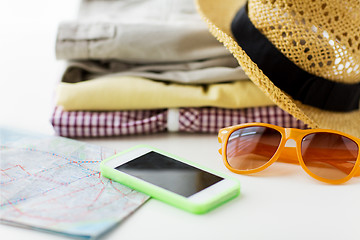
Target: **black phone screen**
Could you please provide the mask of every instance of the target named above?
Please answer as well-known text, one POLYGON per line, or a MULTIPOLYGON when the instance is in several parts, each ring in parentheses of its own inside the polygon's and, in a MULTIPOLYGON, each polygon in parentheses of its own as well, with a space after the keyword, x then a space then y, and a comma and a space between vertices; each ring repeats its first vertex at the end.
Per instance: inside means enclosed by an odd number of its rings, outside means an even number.
POLYGON ((223 178, 189 165, 164 155, 151 151, 115 168, 115 169, 136 177, 145 181, 186 197, 188 197, 224 179, 223 178))

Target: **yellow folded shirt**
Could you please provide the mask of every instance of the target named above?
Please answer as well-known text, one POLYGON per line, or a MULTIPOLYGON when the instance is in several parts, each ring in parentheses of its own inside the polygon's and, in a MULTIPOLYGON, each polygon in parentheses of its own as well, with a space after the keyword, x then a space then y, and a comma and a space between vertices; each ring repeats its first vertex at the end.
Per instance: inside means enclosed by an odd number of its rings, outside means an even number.
POLYGON ((187 85, 155 81, 139 77, 116 76, 105 77, 77 83, 59 83, 57 90, 56 104, 63 107, 65 111, 78 110, 124 110, 147 109, 172 108, 183 107, 200 107, 209 106, 227 108, 244 108, 249 107, 274 105, 274 103, 256 86, 249 80, 244 80, 227 83, 223 83, 204 85, 187 85))

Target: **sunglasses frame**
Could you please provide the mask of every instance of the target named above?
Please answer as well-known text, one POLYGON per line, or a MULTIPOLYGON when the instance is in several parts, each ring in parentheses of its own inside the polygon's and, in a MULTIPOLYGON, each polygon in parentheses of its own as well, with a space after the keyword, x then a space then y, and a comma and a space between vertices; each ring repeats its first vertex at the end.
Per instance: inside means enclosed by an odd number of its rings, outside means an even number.
MULTIPOLYGON (((271 165, 278 160, 282 152, 286 149, 285 144, 289 139, 293 139, 296 143, 296 153, 298 162, 307 174, 318 180, 326 183, 335 184, 339 184, 344 183, 351 179, 352 177, 360 175, 360 139, 354 137, 348 134, 338 131, 327 129, 307 129, 285 128, 278 126, 270 124, 264 123, 246 123, 244 124, 236 125, 220 129, 218 135, 218 140, 221 145, 219 152, 222 156, 223 161, 226 167, 231 171, 235 173, 242 174, 249 174, 259 172, 267 168, 271 165), (358 154, 357 159, 351 172, 345 177, 341 179, 334 180, 325 178, 318 176, 310 171, 305 164, 301 152, 301 144, 304 137, 313 133, 332 133, 340 135, 346 137, 350 139, 356 143, 358 147, 358 154), (281 135, 281 140, 277 149, 275 153, 269 161, 265 164, 260 167, 254 169, 248 170, 239 170, 234 168, 230 166, 227 160, 226 152, 229 136, 235 131, 247 127, 265 127, 277 130, 281 135)), ((288 162, 294 162, 289 160, 288 162)))

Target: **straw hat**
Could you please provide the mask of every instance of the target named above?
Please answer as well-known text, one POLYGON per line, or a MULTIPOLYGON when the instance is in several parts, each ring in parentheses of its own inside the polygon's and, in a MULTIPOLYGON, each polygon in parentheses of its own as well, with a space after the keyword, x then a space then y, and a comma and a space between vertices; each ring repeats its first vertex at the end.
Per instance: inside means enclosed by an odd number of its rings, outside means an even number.
POLYGON ((335 0, 250 0, 246 2, 242 0, 197 0, 197 6, 200 14, 207 23, 211 33, 230 50, 251 80, 273 101, 281 108, 307 124, 312 128, 327 128, 337 130, 360 137, 360 112, 359 108, 360 86, 360 0, 354 0, 341 1, 335 0))

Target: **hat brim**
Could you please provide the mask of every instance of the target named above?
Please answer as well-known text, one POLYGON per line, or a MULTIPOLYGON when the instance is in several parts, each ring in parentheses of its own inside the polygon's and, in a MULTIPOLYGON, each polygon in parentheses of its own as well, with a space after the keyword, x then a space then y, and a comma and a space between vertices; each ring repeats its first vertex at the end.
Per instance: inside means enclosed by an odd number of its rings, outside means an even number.
POLYGON ((306 124, 311 128, 320 128, 331 129, 341 131, 355 136, 360 138, 360 125, 357 121, 360 117, 360 110, 349 112, 335 112, 323 110, 303 104, 293 99, 279 88, 275 86, 272 82, 252 60, 233 38, 230 28, 232 20, 241 7, 246 3, 246 0, 197 0, 197 7, 200 14, 207 24, 210 32, 231 52, 250 79, 278 106, 306 124))

